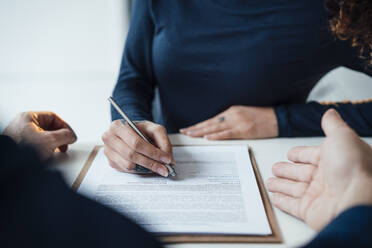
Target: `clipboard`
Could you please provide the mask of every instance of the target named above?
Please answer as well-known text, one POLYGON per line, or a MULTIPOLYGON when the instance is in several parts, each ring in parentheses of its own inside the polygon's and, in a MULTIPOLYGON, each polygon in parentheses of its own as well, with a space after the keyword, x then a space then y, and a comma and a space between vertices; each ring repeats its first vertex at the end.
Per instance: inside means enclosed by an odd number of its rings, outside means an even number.
MULTIPOLYGON (((282 243, 283 241, 279 226, 271 204, 261 176, 252 149, 247 146, 250 158, 261 197, 271 230, 272 230, 272 234, 268 235, 244 235, 204 234, 186 234, 164 235, 155 235, 161 242, 166 243, 236 243, 282 243)), ((73 191, 77 191, 86 175, 97 153, 102 146, 95 146, 75 181, 72 186, 73 191)))

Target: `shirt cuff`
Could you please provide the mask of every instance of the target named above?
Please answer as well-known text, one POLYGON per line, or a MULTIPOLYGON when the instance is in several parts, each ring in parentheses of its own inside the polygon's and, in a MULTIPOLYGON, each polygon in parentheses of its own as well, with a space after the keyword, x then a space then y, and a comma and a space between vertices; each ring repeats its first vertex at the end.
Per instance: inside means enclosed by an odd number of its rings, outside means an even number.
POLYGON ((278 126, 278 136, 281 137, 293 137, 293 135, 289 127, 288 118, 288 112, 285 106, 283 105, 279 105, 281 106, 276 106, 274 109, 277 120, 278 126))

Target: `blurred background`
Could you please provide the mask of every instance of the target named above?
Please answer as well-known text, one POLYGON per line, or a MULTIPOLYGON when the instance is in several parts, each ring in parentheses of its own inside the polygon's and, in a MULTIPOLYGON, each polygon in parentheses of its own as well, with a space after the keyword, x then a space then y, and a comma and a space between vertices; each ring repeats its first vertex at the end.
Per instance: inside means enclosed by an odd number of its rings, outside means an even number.
MULTIPOLYGON (((109 107, 107 98, 111 93, 117 78, 123 48, 129 24, 130 8, 130 0, 0 0, 0 126, 4 126, 14 117, 17 112, 29 110, 52 110, 68 121, 78 134, 80 140, 97 142, 110 123, 109 107), (45 95, 41 100, 39 95, 45 95)), ((333 101, 335 100, 372 98, 372 79, 362 74, 344 68, 340 68, 333 71, 323 78, 310 95, 309 99, 333 101)))
POLYGON ((30 110, 51 110, 57 113, 70 123, 77 132, 80 138, 97 141, 104 130, 100 127, 109 125, 109 110, 107 98, 111 93, 116 80, 129 23, 130 0, 65 0, 61 1, 51 0, 0 0, 0 121, 0 126, 4 126, 15 116, 16 112, 30 110), (99 128, 98 135, 92 135, 91 128, 86 129, 86 124, 99 128), (39 99, 41 91, 45 93, 44 99, 39 99))
POLYGON ((118 68, 129 21, 128 1, 122 0, 65 0, 61 1, 49 0, 0 0, 1 4, 0 13, 0 28, 1 32, 0 45, 0 74, 8 79, 18 79, 27 78, 31 80, 38 80, 51 77, 70 78, 80 77, 86 80, 93 78, 100 78, 115 74, 118 68))

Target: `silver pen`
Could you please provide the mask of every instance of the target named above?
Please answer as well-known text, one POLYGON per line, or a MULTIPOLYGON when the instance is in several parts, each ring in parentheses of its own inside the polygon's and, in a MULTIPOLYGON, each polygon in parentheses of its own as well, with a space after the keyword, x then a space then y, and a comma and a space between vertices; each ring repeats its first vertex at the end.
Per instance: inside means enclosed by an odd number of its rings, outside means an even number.
MULTIPOLYGON (((143 133, 136 127, 135 123, 130 120, 130 119, 125 113, 118 105, 114 100, 112 97, 107 98, 112 105, 125 120, 129 125, 142 139, 151 144, 155 146, 153 143, 149 141, 143 133)), ((168 170, 168 174, 175 178, 176 174, 176 173, 173 167, 168 164, 164 164, 168 170)), ((151 171, 146 168, 142 166, 138 165, 136 165, 143 168, 139 168, 139 172, 146 173, 151 171)))

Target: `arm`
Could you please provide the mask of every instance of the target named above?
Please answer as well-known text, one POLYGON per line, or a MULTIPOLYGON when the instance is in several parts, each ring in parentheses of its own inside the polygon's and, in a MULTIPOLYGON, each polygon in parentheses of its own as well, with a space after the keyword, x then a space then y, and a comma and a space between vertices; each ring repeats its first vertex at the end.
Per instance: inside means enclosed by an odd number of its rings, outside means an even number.
POLYGON ((58 173, 46 170, 42 163, 34 151, 28 147, 19 146, 7 136, 0 136, 0 197, 1 201, 0 212, 0 239, 6 247, 95 247, 160 247, 159 243, 140 227, 121 215, 92 201, 78 195, 73 192, 67 187, 58 173))
MULTIPOLYGON (((151 106, 154 95, 154 90, 155 86, 151 63, 152 38, 154 30, 154 26, 150 16, 149 1, 135 1, 134 4, 130 27, 122 59, 121 67, 118 80, 113 93, 113 97, 117 102, 133 120, 152 120, 151 111, 151 106)), ((112 108, 111 110, 112 120, 121 119, 120 115, 112 108)))
POLYGON ((304 221, 311 227, 321 233, 307 247, 371 247, 372 239, 370 235, 372 226, 372 193, 371 189, 372 183, 372 148, 357 135, 341 118, 335 110, 329 110, 322 118, 322 127, 326 137, 321 145, 315 146, 302 146, 291 149, 288 153, 288 159, 292 162, 280 162, 273 165, 272 171, 275 176, 266 181, 266 186, 272 194, 271 199, 274 206, 304 221))
POLYGON ((370 234, 372 229, 372 206, 357 206, 359 207, 354 207, 342 213, 323 229, 310 243, 305 246, 306 248, 325 247, 366 247, 370 246, 372 242, 372 238, 370 234))
POLYGON ((320 125, 322 116, 328 109, 333 108, 337 110, 345 121, 361 136, 372 136, 372 100, 361 102, 351 102, 339 103, 323 104, 315 102, 311 102, 304 104, 282 105, 275 107, 275 112, 278 122, 279 136, 282 137, 311 136, 324 135, 320 125))

